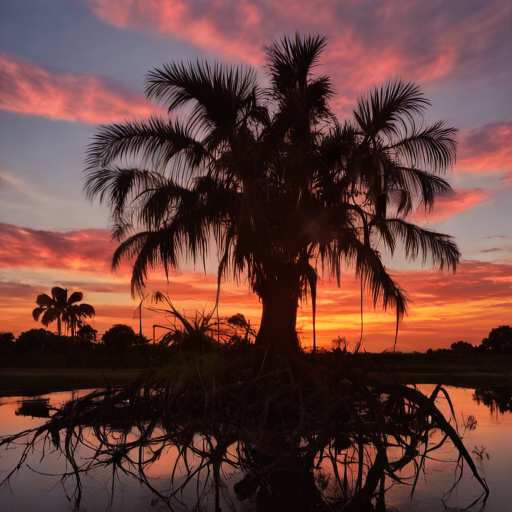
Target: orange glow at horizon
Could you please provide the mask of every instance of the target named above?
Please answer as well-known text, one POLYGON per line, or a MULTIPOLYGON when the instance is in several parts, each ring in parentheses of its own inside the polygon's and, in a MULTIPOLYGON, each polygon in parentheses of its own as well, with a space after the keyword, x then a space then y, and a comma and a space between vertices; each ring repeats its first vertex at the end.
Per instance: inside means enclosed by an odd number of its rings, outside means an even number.
MULTIPOLYGON (((116 273, 111 273, 110 262, 115 247, 108 230, 91 230, 64 232, 42 231, 0 223, 0 268, 3 276, 0 280, 0 331, 11 331, 16 335, 25 330, 42 327, 31 318, 37 294, 46 293, 55 285, 84 292, 84 302, 94 305, 97 315, 90 324, 101 334, 116 323, 126 323, 139 330, 138 308, 139 299, 130 297, 130 265, 127 261, 116 273)), ((406 351, 445 347, 461 339, 477 345, 493 327, 510 323, 512 307, 512 263, 494 263, 478 261, 464 261, 454 275, 428 270, 391 270, 398 283, 408 292, 411 299, 408 313, 400 327, 397 349, 406 351)), ((349 272, 342 276, 340 289, 326 277, 319 282, 316 329, 318 346, 331 348, 332 340, 340 336, 352 344, 359 340, 361 331, 360 288, 358 280, 349 272)), ((214 307, 217 289, 217 276, 185 270, 171 273, 168 283, 163 273, 153 273, 146 290, 166 292, 177 308, 193 316, 196 311, 209 311, 214 307)), ((396 319, 393 311, 383 312, 379 304, 374 311, 370 297, 363 297, 363 346, 367 351, 380 351, 393 347, 396 319)), ((239 284, 229 281, 222 284, 219 307, 219 317, 228 317, 237 313, 243 313, 254 327, 258 327, 262 306, 243 278, 239 284)), ((304 346, 312 345, 312 317, 310 300, 304 300, 299 308, 297 325, 304 346)), ((154 324, 164 324, 170 320, 148 309, 150 304, 145 303, 143 310, 143 332, 152 339, 154 324)))
MULTIPOLYGON (((397 281, 409 292, 412 299, 409 314, 400 326, 397 349, 403 351, 424 351, 428 348, 446 348, 456 341, 463 340, 477 345, 493 327, 509 323, 512 309, 512 281, 510 277, 512 266, 477 262, 464 262, 456 275, 439 274, 433 271, 409 271, 396 274, 397 281), (477 293, 484 285, 487 291, 484 295, 477 293)), ((328 349, 332 348, 332 340, 341 335, 352 347, 360 338, 361 323, 359 283, 353 276, 346 275, 339 289, 334 282, 323 281, 319 285, 316 329, 318 346, 328 349)), ((139 331, 138 299, 131 299, 126 283, 117 285, 111 283, 103 287, 83 282, 69 289, 84 291, 84 302, 94 305, 97 315, 90 323, 101 334, 116 323, 126 323, 139 331)), ((192 316, 197 312, 209 312, 214 307, 216 291, 216 276, 189 272, 170 276, 170 284, 160 278, 149 282, 148 290, 167 291, 176 308, 192 316)), ((11 282, 10 289, 0 282, 0 331, 13 331, 16 335, 24 330, 43 327, 31 319, 31 312, 35 305, 35 296, 41 291, 32 285, 16 285, 11 282)), ((378 307, 374 311, 369 296, 363 296, 363 346, 367 351, 378 352, 392 348, 394 342, 396 317, 392 311, 384 312, 378 307)), ((238 313, 244 314, 254 327, 258 327, 262 307, 247 285, 229 282, 222 284, 219 307, 219 317, 225 318, 238 313)), ((311 303, 304 302, 299 308, 297 325, 303 346, 312 346, 312 326, 311 303)), ((166 325, 172 320, 151 310, 151 303, 143 306, 143 332, 148 338, 153 338, 153 325, 166 325)), ((156 338, 166 331, 157 327, 156 338)), ((52 324, 49 330, 56 330, 52 324)))

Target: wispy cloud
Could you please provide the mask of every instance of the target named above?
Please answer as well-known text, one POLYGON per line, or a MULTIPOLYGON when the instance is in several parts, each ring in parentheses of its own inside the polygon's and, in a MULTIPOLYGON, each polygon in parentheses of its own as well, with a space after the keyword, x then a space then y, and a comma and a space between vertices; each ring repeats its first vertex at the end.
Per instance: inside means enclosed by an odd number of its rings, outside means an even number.
POLYGON ((82 74, 58 73, 44 69, 41 65, 19 57, 0 53, 0 109, 23 114, 40 116, 52 119, 94 124, 113 122, 136 116, 147 116, 158 111, 143 96, 108 78, 92 74, 82 74))
POLYGON ((479 253, 486 253, 505 252, 512 252, 512 247, 492 247, 494 248, 484 249, 480 250, 479 253))
POLYGON ((12 189, 15 189, 18 193, 27 198, 38 203, 41 202, 42 197, 39 191, 34 190, 32 186, 19 178, 4 170, 0 170, 0 193, 3 192, 12 193, 12 189))

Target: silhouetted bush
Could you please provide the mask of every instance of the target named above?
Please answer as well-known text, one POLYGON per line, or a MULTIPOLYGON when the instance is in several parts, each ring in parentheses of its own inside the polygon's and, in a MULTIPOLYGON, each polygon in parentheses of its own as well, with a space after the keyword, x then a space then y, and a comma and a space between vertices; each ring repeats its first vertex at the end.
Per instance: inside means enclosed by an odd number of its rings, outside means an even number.
POLYGON ((474 347, 470 343, 462 341, 459 341, 451 344, 451 350, 455 352, 457 355, 462 356, 467 356, 472 355, 474 351, 474 347))
POLYGON ((485 350, 486 353, 493 354, 512 354, 512 328, 509 326, 500 326, 497 328, 493 328, 487 338, 482 339, 482 346, 485 350))
POLYGON ((49 349, 51 345, 56 343, 57 336, 53 333, 42 328, 38 329, 31 329, 20 334, 16 343, 17 347, 23 351, 27 350, 42 349, 49 349))
POLYGON ((12 332, 0 332, 0 344, 6 344, 13 343, 15 339, 15 338, 12 332))
POLYGON ((78 329, 77 333, 77 337, 78 341, 83 342, 87 342, 91 343, 96 340, 97 333, 98 331, 88 324, 84 324, 78 329))
POLYGON ((108 352, 120 354, 139 341, 139 336, 134 331, 132 327, 124 324, 116 324, 104 333, 102 340, 105 347, 108 352))

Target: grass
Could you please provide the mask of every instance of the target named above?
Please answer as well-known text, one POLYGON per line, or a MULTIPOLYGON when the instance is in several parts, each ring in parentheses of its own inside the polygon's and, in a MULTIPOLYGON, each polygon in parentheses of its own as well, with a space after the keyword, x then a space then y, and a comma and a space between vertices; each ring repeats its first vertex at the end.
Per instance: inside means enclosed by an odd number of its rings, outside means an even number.
POLYGON ((355 358, 354 365, 358 368, 366 368, 371 364, 373 377, 385 381, 395 380, 402 384, 440 384, 472 388, 484 388, 498 386, 512 386, 512 355, 432 358, 422 353, 409 353, 407 354, 363 354, 355 358))
MULTIPOLYGON (((372 377, 385 382, 397 381, 403 384, 440 384, 472 388, 485 388, 512 385, 512 355, 478 357, 474 356, 454 358, 429 358, 426 354, 418 353, 402 354, 362 354, 347 357, 351 367, 360 371, 369 369, 372 377)), ((74 389, 105 388, 108 384, 114 387, 128 384, 139 376, 141 369, 98 369, 8 368, 1 368, 0 373, 0 396, 34 395, 74 389)), ((332 357, 331 353, 319 357, 332 357)))
POLYGON ((137 378, 142 370, 138 369, 52 369, 22 368, 11 369, 1 368, 0 373, 0 396, 39 395, 57 391, 73 390, 95 388, 105 388, 109 385, 114 387, 128 384, 137 378))

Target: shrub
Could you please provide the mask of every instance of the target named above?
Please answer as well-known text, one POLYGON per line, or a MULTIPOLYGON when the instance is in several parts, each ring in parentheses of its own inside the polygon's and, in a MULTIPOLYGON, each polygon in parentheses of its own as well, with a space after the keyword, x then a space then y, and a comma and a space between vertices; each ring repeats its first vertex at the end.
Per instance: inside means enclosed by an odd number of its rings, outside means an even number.
POLYGON ((451 350, 455 352, 459 355, 465 356, 466 355, 472 355, 474 351, 474 347, 470 343, 462 341, 458 341, 451 344, 451 350))
POLYGON ((487 338, 482 339, 482 345, 486 352, 492 354, 512 354, 512 328, 509 326, 500 326, 497 328, 493 328, 487 338))
POLYGON ((12 332, 0 332, 0 344, 2 344, 6 343, 6 344, 14 342, 15 338, 12 332))
POLYGON ((115 352, 120 353, 126 350, 131 346, 137 343, 138 339, 138 335, 134 331, 132 327, 125 324, 116 324, 104 333, 102 340, 106 348, 110 352, 115 352))
POLYGON ((29 350, 49 348, 56 340, 58 337, 53 333, 42 328, 38 329, 31 329, 28 331, 22 332, 18 338, 17 342, 17 346, 20 348, 29 350))

